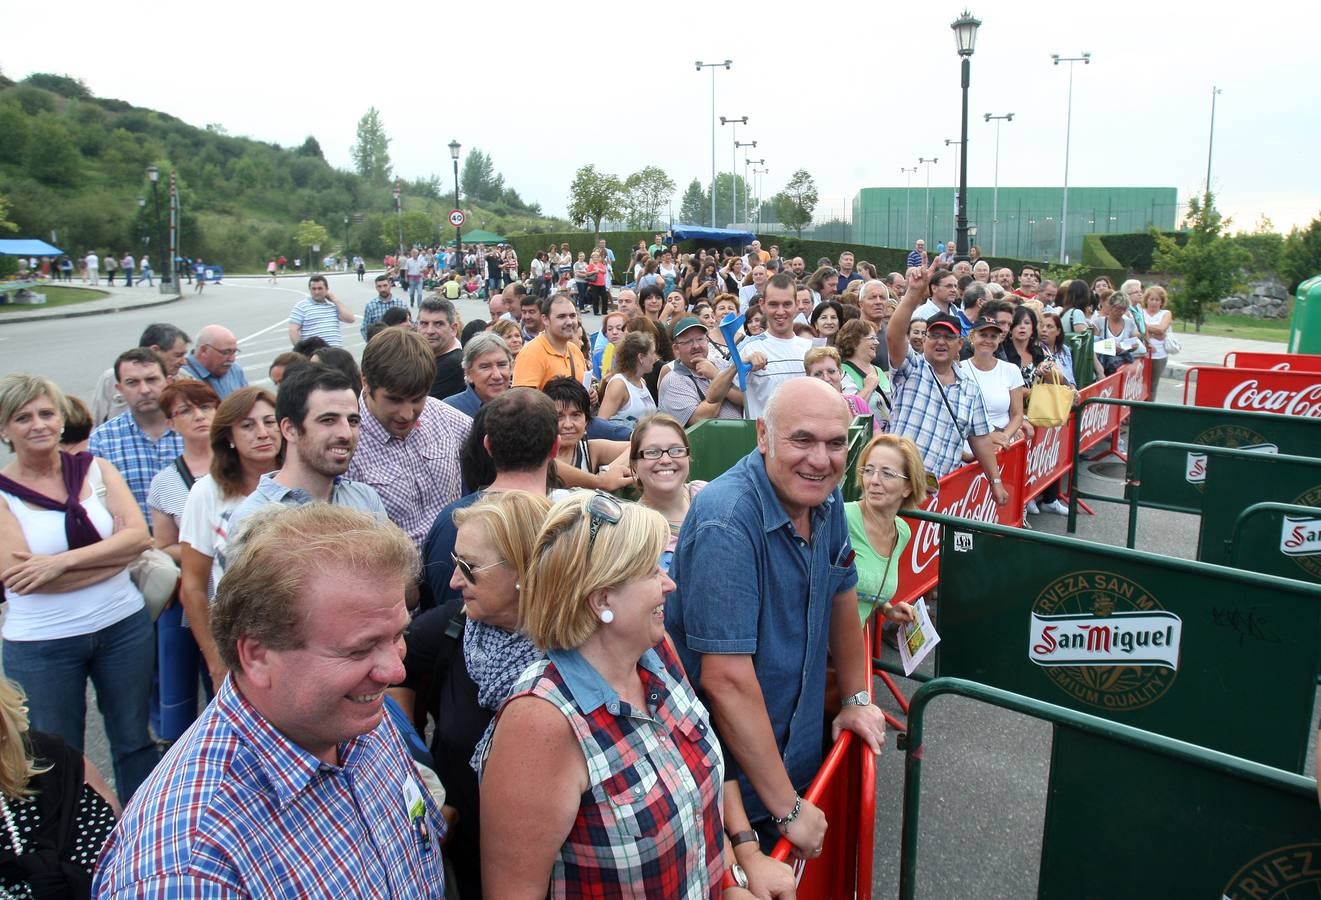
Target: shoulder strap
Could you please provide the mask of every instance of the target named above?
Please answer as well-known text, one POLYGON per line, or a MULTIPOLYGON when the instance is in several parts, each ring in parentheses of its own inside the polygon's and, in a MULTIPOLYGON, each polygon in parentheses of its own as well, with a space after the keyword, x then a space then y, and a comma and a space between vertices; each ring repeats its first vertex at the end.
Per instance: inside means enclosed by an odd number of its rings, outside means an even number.
POLYGON ((426 697, 420 697, 421 702, 415 707, 414 719, 416 724, 420 719, 419 733, 425 733, 425 719, 427 711, 438 704, 441 689, 446 680, 454 654, 461 648, 466 618, 466 614, 462 605, 448 621, 438 648, 426 697))
POLYGON ((186 489, 191 490, 195 482, 195 479, 185 462, 184 457, 181 453, 174 461, 174 466, 185 485, 186 489))

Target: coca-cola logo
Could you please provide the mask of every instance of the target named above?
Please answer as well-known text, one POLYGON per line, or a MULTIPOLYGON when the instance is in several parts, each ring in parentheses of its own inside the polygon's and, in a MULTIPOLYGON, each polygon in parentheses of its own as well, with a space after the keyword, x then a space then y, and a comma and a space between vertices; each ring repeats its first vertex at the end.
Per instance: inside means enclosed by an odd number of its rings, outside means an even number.
POLYGON ((1129 367, 1124 377, 1122 399, 1141 401, 1147 399, 1146 367, 1140 362, 1129 367))
MULTIPOLYGON (((1087 438, 1108 429, 1115 414, 1116 408, 1106 404, 1095 403, 1086 405, 1079 416, 1078 427, 1083 438, 1087 438)), ((1114 386, 1110 385, 1099 393, 1097 397, 1110 399, 1114 397, 1114 386)))
POLYGON ((1306 417, 1321 418, 1321 381, 1296 390, 1263 388, 1258 379, 1246 379, 1233 387, 1227 394, 1222 405, 1224 409, 1268 412, 1306 417))
MULTIPOLYGON (((948 488, 924 508, 929 511, 955 517, 966 518, 984 522, 998 522, 998 508, 990 489, 990 483, 984 474, 978 474, 972 480, 967 490, 960 497, 949 496, 948 488)), ((913 574, 919 574, 938 558, 941 536, 940 525, 924 520, 917 523, 911 542, 910 563, 913 574)))
POLYGON ((1037 430, 1038 437, 1028 452, 1026 461, 1028 485, 1033 485, 1055 471, 1061 456, 1063 441, 1062 434, 1064 429, 1060 427, 1037 430))

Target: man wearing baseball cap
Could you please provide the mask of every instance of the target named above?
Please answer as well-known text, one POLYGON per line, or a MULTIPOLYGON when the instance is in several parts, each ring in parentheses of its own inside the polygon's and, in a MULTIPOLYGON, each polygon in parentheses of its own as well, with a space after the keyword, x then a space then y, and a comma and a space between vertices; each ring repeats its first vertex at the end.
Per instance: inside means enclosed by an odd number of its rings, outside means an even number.
POLYGON ((886 336, 891 361, 903 360, 893 374, 894 404, 889 431, 911 438, 917 446, 928 472, 940 478, 962 465, 961 446, 965 438, 991 484, 993 499, 1000 506, 1009 498, 1002 483, 991 437, 991 429, 976 380, 959 375, 957 364, 962 343, 960 319, 946 312, 937 313, 926 319, 928 331, 922 355, 910 347, 907 340, 908 327, 916 308, 926 295, 928 282, 938 271, 935 263, 927 268, 914 267, 908 271, 908 287, 891 320, 886 336))
POLYGON ((706 419, 743 419, 743 393, 732 384, 737 370, 728 360, 713 361, 708 355, 709 343, 705 326, 695 316, 684 316, 676 322, 671 331, 675 360, 672 373, 660 383, 658 408, 672 415, 686 427, 706 419))

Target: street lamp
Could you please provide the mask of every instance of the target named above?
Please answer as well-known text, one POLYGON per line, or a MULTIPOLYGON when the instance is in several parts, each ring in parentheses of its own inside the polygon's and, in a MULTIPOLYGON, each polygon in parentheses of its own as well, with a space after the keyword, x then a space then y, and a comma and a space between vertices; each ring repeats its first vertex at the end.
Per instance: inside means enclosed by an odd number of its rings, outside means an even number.
POLYGON ((1069 63, 1069 75, 1068 96, 1066 120, 1066 144, 1062 209, 1060 224, 1060 232, 1059 263, 1064 264, 1066 260, 1065 242, 1068 205, 1068 182, 1071 130, 1071 112, 1073 73, 1074 64, 1081 61, 1085 66, 1090 64, 1091 53, 1084 52, 1078 57, 1062 57, 1058 54, 1050 54, 1054 65, 1058 65, 1062 62, 1069 63))
POLYGON ((1000 132, 1001 122, 1006 121, 1012 122, 1015 113, 1010 113, 1002 115, 993 115, 987 112, 983 118, 987 122, 996 121, 995 168, 993 195, 993 207, 991 253, 993 257, 996 253, 996 244, 998 220, 998 165, 1000 132))
POLYGON ((1212 153, 1214 133, 1216 98, 1219 94, 1223 93, 1222 89, 1213 86, 1212 93, 1211 116, 1208 143, 1208 155, 1207 172, 1205 190, 1206 196, 1210 195, 1212 153))
MULTIPOLYGON (((154 165, 149 165, 146 170, 151 186, 153 206, 154 213, 153 218, 152 238, 156 241, 156 246, 162 246, 160 240, 160 214, 158 190, 157 186, 160 175, 160 169, 154 165)), ((168 278, 168 274, 174 270, 171 264, 162 278, 163 282, 168 278)))
MULTIPOLYGON (((761 176, 768 173, 769 169, 764 167, 759 169, 755 164, 752 171, 756 187, 755 188, 758 198, 758 204, 755 210, 755 221, 760 229, 760 215, 764 202, 760 188, 761 182, 761 176)), ((764 166, 765 160, 763 159, 756 162, 764 166)))
POLYGON ((930 204, 930 166, 938 163, 938 158, 919 158, 918 163, 926 166, 926 185, 924 211, 926 221, 924 237, 930 239, 932 230, 930 204))
POLYGON ((396 176, 393 192, 394 203, 396 207, 398 240, 398 255, 402 256, 404 252, 403 238, 402 234, 401 183, 401 179, 396 176))
MULTIPOLYGON (((732 188, 731 207, 731 223, 737 219, 736 206, 737 197, 736 166, 736 155, 739 144, 737 140, 737 124, 747 124, 749 118, 745 115, 737 118, 720 116, 720 122, 722 126, 727 124, 732 126, 732 130, 734 147, 731 154, 731 184, 732 188)), ((712 189, 713 201, 715 192, 715 183, 713 179, 712 189)), ((714 217, 712 227, 715 227, 714 217)))
MULTIPOLYGON (((454 179, 455 188, 454 193, 454 209, 460 209, 459 200, 459 186, 458 163, 461 147, 458 141, 452 139, 448 146, 453 163, 454 179)), ((455 269, 459 270, 462 264, 461 231, 461 225, 456 225, 455 258, 455 269)))
POLYGON ((901 167, 901 173, 906 175, 906 196, 905 219, 905 246, 908 246, 911 242, 911 176, 918 171, 917 165, 913 167, 901 167))
POLYGON ((977 32, 982 22, 965 10, 962 15, 950 24, 956 39, 957 52, 961 59, 962 110, 961 121, 961 151, 959 162, 959 188, 956 221, 956 261, 968 259, 967 184, 968 101, 968 93, 970 82, 970 59, 974 52, 977 32))
MULTIPOLYGON (((744 225, 751 221, 750 202, 752 190, 751 182, 748 179, 748 168, 751 164, 755 175, 756 166, 766 163, 764 159, 758 160, 750 160, 745 154, 744 164, 745 184, 744 225)), ((757 142, 753 141, 751 145, 755 148, 757 142)))
MULTIPOLYGON (((745 153, 744 173, 745 177, 744 183, 745 189, 745 204, 744 202, 745 214, 744 219, 748 218, 746 210, 748 197, 747 178, 747 173, 748 161, 745 153)), ((738 149, 743 148, 756 148, 757 142, 741 142, 734 141, 734 153, 736 154, 738 149)), ((737 182, 735 181, 734 193, 735 207, 737 207, 737 182)))
POLYGON ((699 73, 704 68, 710 68, 712 77, 712 96, 711 159, 711 169, 710 226, 715 228, 716 218, 715 187, 716 183, 716 151, 715 78, 716 70, 721 67, 727 70, 731 69, 732 61, 726 58, 722 63, 705 63, 699 60, 695 64, 696 69, 699 73))

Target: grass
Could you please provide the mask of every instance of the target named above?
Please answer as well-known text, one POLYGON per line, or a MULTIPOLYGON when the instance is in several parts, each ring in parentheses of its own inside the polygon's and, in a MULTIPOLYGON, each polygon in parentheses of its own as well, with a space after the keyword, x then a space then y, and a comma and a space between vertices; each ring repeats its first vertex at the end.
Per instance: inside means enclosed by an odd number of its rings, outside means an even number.
POLYGON ((10 312, 14 312, 40 310, 54 306, 69 305, 100 299, 110 295, 106 292, 84 288, 43 286, 36 292, 46 294, 47 300, 45 304, 7 304, 0 305, 0 315, 10 312))
MULTIPOLYGON (((1287 342, 1289 334, 1289 319, 1261 319, 1252 317, 1212 314, 1204 322, 1200 333, 1205 335, 1231 337, 1264 341, 1287 342)), ((1189 322, 1175 321, 1175 332, 1195 333, 1193 326, 1189 322)))

